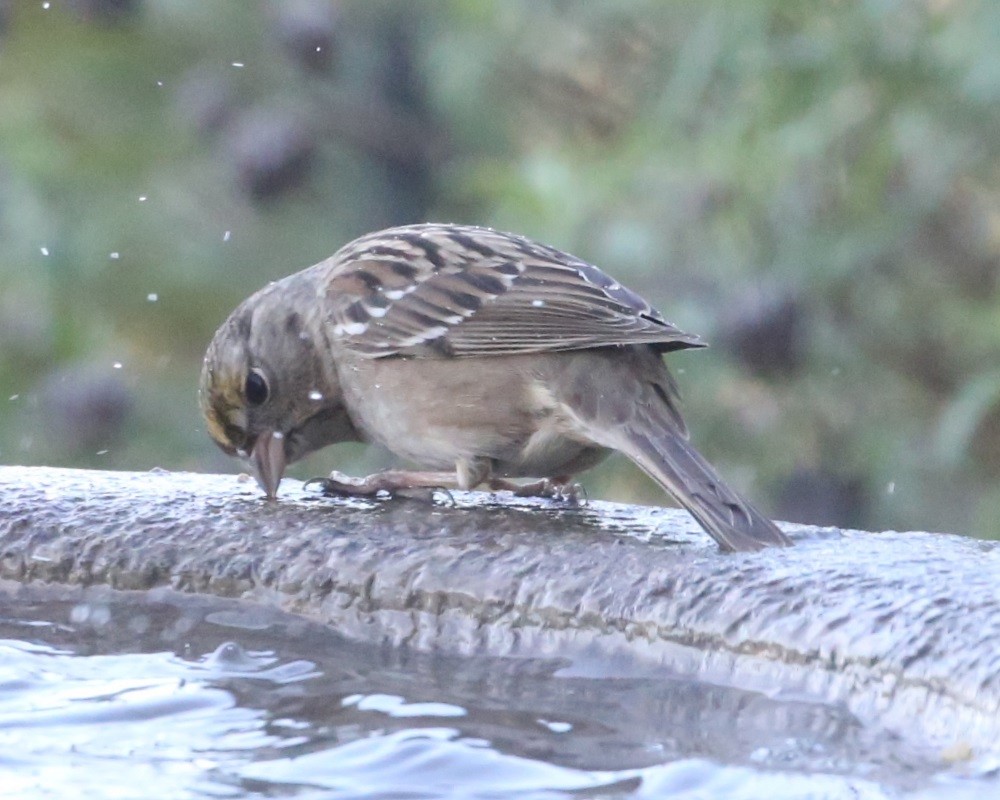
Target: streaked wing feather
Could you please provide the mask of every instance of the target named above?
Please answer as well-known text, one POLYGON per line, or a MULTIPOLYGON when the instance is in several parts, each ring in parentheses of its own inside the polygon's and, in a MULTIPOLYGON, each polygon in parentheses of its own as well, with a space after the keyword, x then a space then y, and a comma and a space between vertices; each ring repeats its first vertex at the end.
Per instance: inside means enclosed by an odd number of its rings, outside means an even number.
POLYGON ((680 332, 640 297, 593 266, 570 255, 521 237, 480 228, 430 224, 391 229, 354 240, 321 266, 329 272, 325 284, 325 298, 334 335, 343 346, 367 357, 507 355, 645 343, 666 350, 703 346, 697 337, 680 332))

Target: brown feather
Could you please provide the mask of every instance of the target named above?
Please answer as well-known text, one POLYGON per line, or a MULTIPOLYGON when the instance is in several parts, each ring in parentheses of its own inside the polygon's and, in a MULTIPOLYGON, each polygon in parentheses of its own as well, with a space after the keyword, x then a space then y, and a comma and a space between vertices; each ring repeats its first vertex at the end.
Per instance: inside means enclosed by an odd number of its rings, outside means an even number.
POLYGON ((699 338, 678 330, 640 297, 592 265, 570 255, 516 235, 466 226, 426 224, 390 229, 355 240, 318 267, 325 271, 325 297, 334 336, 344 348, 364 357, 409 356, 422 357, 504 355, 562 351, 621 345, 649 344, 659 351, 705 346, 699 338))

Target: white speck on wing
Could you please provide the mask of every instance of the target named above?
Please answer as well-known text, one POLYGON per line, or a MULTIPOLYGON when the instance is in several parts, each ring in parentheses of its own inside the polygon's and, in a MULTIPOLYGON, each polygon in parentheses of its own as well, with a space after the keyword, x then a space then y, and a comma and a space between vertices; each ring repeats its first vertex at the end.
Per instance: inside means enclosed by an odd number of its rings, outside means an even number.
POLYGON ((403 339, 400 343, 401 346, 407 346, 417 344, 434 339, 447 333, 449 329, 445 326, 435 326, 420 333, 403 339))
POLYGON ((384 296, 391 300, 397 300, 414 291, 419 287, 416 285, 412 285, 401 289, 395 289, 384 291, 384 296))

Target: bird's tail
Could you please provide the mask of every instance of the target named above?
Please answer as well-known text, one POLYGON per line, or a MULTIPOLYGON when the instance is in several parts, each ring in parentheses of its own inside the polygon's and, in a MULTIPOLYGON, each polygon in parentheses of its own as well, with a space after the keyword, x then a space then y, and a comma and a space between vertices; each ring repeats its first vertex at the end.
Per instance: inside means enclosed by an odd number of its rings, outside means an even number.
POLYGON ((685 425, 677 407, 677 389, 659 354, 649 348, 624 348, 619 350, 591 351, 570 362, 555 384, 558 388, 557 399, 583 439, 623 453, 638 465, 678 501, 726 551, 754 551, 769 546, 788 546, 793 542, 769 519, 727 485, 712 467, 689 442, 685 425), (617 391, 609 391, 608 386, 618 386, 617 391))
POLYGON ((677 500, 726 551, 756 551, 768 546, 787 546, 792 544, 791 540, 768 518, 726 484, 712 467, 688 441, 684 432, 665 419, 660 423, 644 415, 628 421, 620 431, 616 447, 629 457, 677 500))

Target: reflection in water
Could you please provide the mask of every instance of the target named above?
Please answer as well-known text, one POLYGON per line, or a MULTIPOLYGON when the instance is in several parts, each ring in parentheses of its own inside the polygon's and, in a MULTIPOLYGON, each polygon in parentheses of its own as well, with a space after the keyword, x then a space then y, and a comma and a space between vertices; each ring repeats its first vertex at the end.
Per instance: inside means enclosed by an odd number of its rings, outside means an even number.
POLYGON ((18 589, 0 598, 0 795, 29 798, 47 796, 128 797, 235 797, 532 798, 583 792, 586 797, 873 797, 977 797, 1000 792, 986 765, 965 765, 966 777, 945 770, 936 754, 913 752, 881 731, 866 729, 843 710, 664 677, 619 679, 575 677, 565 661, 459 659, 353 643, 320 626, 250 606, 165 595, 141 599, 111 592, 55 598, 54 590, 18 589))

